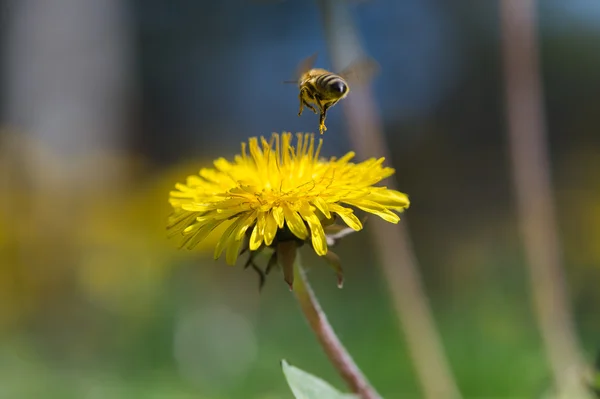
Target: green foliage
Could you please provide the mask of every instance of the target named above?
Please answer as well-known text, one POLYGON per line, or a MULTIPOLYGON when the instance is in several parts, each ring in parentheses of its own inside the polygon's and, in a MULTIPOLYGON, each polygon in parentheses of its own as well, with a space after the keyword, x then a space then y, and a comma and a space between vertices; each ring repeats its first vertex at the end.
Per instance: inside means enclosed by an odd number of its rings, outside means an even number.
POLYGON ((357 395, 349 394, 345 394, 340 392, 323 380, 289 364, 284 360, 282 360, 281 364, 288 383, 296 399, 358 399, 357 395))

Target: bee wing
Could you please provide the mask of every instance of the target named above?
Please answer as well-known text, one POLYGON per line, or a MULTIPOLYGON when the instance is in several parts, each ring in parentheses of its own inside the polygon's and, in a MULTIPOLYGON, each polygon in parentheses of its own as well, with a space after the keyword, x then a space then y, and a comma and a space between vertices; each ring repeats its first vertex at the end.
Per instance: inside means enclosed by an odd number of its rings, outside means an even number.
POLYGON ((351 63, 351 64, 338 74, 348 81, 352 85, 364 85, 369 83, 380 71, 380 66, 375 60, 369 57, 363 57, 351 63))
POLYGON ((308 71, 314 66, 318 53, 316 52, 302 60, 298 65, 296 72, 296 79, 299 79, 302 75, 308 71))
POLYGON ((298 65, 296 70, 296 74, 293 80, 288 80, 282 82, 284 83, 290 83, 297 84, 301 76, 312 68, 315 62, 317 57, 317 52, 308 57, 302 60, 298 65))
POLYGON ((293 80, 284 80, 283 83, 293 83, 297 84, 301 77, 307 72, 311 70, 317 59, 317 53, 314 53, 299 62, 296 68, 296 74, 293 80))

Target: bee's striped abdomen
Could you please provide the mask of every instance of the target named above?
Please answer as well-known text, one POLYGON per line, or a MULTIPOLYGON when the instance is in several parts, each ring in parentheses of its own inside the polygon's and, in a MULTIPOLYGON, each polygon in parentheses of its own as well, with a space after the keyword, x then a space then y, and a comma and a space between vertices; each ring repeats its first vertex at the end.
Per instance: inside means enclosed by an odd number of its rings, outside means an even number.
POLYGON ((345 80, 341 76, 331 73, 319 75, 315 80, 315 83, 321 92, 328 93, 328 97, 336 97, 344 95, 348 90, 348 86, 345 80))
POLYGON ((315 81, 316 85, 320 88, 323 89, 327 89, 332 83, 337 82, 341 82, 345 84, 344 80, 339 76, 335 74, 331 73, 327 73, 329 74, 323 74, 317 77, 315 81))

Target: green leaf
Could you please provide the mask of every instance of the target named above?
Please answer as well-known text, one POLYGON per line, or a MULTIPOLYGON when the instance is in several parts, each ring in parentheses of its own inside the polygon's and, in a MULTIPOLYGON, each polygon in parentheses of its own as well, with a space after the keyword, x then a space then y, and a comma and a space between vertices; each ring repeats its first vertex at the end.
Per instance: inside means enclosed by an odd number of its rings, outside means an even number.
POLYGON ((323 380, 308 373, 287 363, 286 359, 281 361, 282 368, 288 383, 296 399, 358 399, 359 397, 353 394, 345 394, 340 392, 323 380))

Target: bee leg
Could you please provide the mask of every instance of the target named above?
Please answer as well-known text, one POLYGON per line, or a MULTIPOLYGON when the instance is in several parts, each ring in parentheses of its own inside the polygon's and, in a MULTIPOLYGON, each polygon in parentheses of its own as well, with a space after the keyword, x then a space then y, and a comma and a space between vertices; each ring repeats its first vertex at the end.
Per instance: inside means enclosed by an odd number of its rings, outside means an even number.
POLYGON ((326 114, 329 107, 330 106, 326 104, 324 105, 323 106, 320 115, 320 120, 319 125, 320 133, 323 134, 327 129, 325 125, 326 114))
POLYGON ((303 112, 303 107, 306 106, 312 109, 312 105, 311 107, 307 102, 306 103, 305 96, 310 96, 306 88, 302 88, 300 91, 299 96, 300 108, 298 114, 298 116, 301 116, 303 112))
POLYGON ((310 109, 316 114, 318 113, 316 109, 314 107, 304 100, 304 105, 310 109))
POLYGON ((250 266, 256 271, 259 276, 259 291, 261 290, 264 285, 266 277, 265 273, 254 263, 255 252, 251 252, 247 261, 245 265, 244 264, 244 269, 248 268, 250 266))
POLYGON ((303 107, 305 106, 310 109, 316 114, 317 112, 315 108, 310 104, 306 101, 305 96, 309 98, 312 98, 310 94, 306 88, 302 88, 299 95, 300 105, 298 116, 301 116, 303 111, 303 107))
POLYGON ((298 116, 301 116, 303 112, 303 108, 305 104, 305 101, 303 97, 304 90, 301 90, 299 96, 300 107, 299 109, 298 116))

